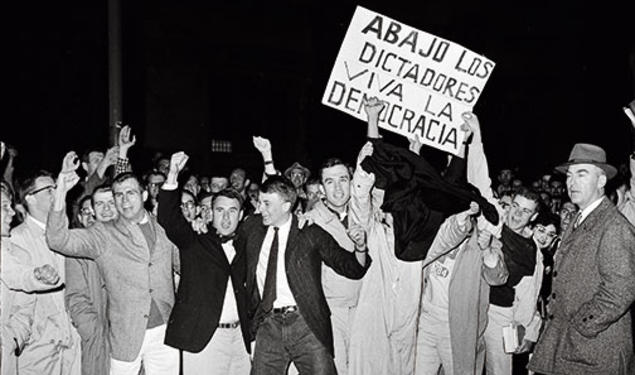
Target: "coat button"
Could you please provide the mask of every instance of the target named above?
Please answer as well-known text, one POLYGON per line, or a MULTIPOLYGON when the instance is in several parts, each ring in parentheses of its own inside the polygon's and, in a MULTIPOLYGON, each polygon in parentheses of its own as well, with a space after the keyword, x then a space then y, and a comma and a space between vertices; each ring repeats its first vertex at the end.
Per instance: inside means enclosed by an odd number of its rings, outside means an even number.
POLYGON ((556 299, 556 294, 554 293, 556 292, 552 293, 551 297, 552 299, 556 299))
POLYGON ((557 277, 558 272, 555 270, 553 272, 553 278, 557 277))
POLYGON ((549 314, 548 317, 549 320, 553 320, 554 318, 553 314, 549 314))
POLYGON ((589 315, 588 319, 589 318, 591 320, 595 317, 593 315, 589 315))

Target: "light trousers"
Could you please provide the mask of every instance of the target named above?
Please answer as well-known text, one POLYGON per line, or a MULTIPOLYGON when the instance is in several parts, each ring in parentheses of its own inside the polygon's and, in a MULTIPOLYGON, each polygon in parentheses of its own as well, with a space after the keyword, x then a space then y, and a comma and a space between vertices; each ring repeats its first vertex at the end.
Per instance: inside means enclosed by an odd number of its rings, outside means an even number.
POLYGON ((146 330, 140 353, 132 362, 128 362, 117 360, 111 357, 110 362, 110 375, 138 375, 142 362, 146 375, 178 375, 180 362, 179 359, 179 351, 176 349, 164 344, 166 329, 166 324, 146 330))
POLYGON ((512 354, 505 352, 503 341, 503 327, 510 325, 513 320, 513 313, 511 307, 502 307, 490 304, 488 314, 488 324, 484 335, 486 346, 486 375, 512 375, 512 354))
POLYGON ((448 314, 447 310, 440 309, 437 311, 423 311, 420 317, 417 340, 415 372, 416 375, 437 375, 442 366, 444 375, 453 375, 453 362, 448 314))
POLYGON ((251 362, 244 343, 240 326, 233 328, 220 328, 215 331, 210 341, 202 351, 198 353, 194 353, 183 351, 183 375, 195 375, 199 374, 214 375, 249 375, 251 367, 251 362))

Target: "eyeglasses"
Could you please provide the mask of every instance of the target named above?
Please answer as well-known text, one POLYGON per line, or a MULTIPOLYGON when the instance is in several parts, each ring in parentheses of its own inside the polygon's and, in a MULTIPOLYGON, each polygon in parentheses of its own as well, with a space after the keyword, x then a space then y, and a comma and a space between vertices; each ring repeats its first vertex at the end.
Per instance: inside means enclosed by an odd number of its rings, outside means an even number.
POLYGON ((82 208, 80 211, 80 214, 83 216, 93 216, 94 214, 92 209, 87 207, 86 208, 82 208))
POLYGON ((184 202, 179 206, 183 209, 191 209, 195 207, 195 203, 192 201, 186 201, 188 202, 184 202))
POLYGON ((43 191, 47 191, 48 193, 52 193, 56 188, 57 187, 54 183, 53 185, 47 185, 40 188, 34 190, 26 194, 27 195, 35 195, 43 191))

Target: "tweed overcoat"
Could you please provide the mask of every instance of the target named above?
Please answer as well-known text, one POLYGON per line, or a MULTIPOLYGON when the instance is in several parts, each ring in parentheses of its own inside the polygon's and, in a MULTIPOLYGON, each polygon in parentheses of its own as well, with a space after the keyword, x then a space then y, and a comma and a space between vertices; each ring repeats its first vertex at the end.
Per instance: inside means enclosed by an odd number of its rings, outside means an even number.
POLYGON ((529 368, 536 372, 547 374, 633 374, 633 351, 630 306, 635 299, 635 229, 606 197, 575 230, 572 224, 565 233, 560 247, 556 252, 551 299, 546 326, 537 344, 529 368))

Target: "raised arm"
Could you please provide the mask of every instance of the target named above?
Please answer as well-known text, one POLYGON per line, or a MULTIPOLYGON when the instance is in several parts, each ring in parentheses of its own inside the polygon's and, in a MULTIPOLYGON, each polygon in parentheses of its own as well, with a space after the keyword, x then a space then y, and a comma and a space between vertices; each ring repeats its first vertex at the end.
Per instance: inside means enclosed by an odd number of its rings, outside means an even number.
POLYGON ((54 195, 53 207, 49 213, 46 231, 46 236, 47 242, 50 248, 58 252, 68 256, 77 256, 95 259, 101 255, 101 242, 95 231, 95 227, 100 226, 99 222, 89 229, 76 229, 70 230, 68 227, 68 219, 65 210, 67 193, 71 189, 78 183, 79 177, 76 172, 79 165, 79 160, 75 152, 71 151, 64 158, 61 171, 57 180, 57 186, 54 195))
POLYGON ((158 217, 158 221, 165 230, 169 238, 179 249, 183 250, 191 245, 196 238, 196 234, 181 212, 180 207, 180 194, 178 190, 178 176, 185 166, 189 157, 183 152, 177 152, 171 156, 169 174, 159 193, 158 217))
POLYGON ((264 167, 264 173, 263 177, 262 182, 269 176, 277 175, 278 174, 275 168, 272 154, 272 150, 270 141, 266 138, 258 136, 252 136, 254 146, 260 153, 263 159, 264 167))
POLYGON ((135 145, 136 141, 136 137, 132 133, 130 125, 126 125, 119 131, 118 140, 118 156, 117 161, 115 167, 115 171, 114 175, 116 176, 122 173, 128 172, 132 171, 131 165, 128 156, 128 152, 131 147, 135 145))

